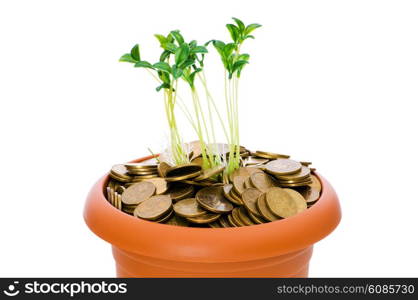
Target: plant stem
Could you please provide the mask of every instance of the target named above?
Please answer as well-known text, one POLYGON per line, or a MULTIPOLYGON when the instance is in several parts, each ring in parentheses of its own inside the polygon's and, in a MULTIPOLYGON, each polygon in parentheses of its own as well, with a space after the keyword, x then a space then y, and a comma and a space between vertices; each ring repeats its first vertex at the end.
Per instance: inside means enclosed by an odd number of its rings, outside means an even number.
POLYGON ((199 72, 198 76, 202 84, 205 89, 206 94, 207 98, 212 105, 216 113, 223 130, 228 143, 230 142, 230 138, 228 132, 227 132, 225 124, 223 120, 211 94, 208 88, 207 83, 206 76, 204 72, 205 71, 202 71, 203 75, 202 77, 199 72))
POLYGON ((193 102, 197 126, 197 132, 200 143, 202 154, 202 166, 205 170, 206 169, 210 167, 208 160, 206 149, 206 147, 203 136, 202 131, 201 121, 200 119, 198 99, 197 94, 194 87, 191 87, 193 102))

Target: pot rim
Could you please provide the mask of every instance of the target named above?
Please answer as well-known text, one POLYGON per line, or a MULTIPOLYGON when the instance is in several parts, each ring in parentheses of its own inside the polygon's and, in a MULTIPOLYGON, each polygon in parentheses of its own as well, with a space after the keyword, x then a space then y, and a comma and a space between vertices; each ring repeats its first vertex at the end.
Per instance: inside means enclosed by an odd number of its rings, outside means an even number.
MULTIPOLYGON (((140 255, 169 260, 209 263, 220 262, 233 262, 262 259, 293 252, 310 246, 332 232, 340 222, 341 212, 338 198, 334 190, 327 180, 315 171, 322 185, 322 193, 317 202, 305 211, 294 216, 278 221, 244 227, 216 228, 183 227, 152 222, 137 218, 115 208, 106 199, 104 193, 104 185, 109 181, 109 175, 102 176, 92 188, 87 198, 84 210, 84 218, 87 225, 96 235, 115 246, 140 255)), ((156 156, 148 156, 133 161, 140 162, 156 156)))

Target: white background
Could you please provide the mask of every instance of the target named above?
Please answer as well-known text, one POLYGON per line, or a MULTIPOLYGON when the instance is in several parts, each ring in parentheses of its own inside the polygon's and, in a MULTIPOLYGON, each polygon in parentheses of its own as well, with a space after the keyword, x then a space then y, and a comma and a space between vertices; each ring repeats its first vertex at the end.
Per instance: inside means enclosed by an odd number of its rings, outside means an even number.
MULTIPOLYGON (((201 43, 213 38, 226 39, 225 25, 232 16, 264 25, 244 47, 251 56, 251 63, 243 72, 240 106, 242 144, 253 150, 262 149, 292 154, 293 158, 313 161, 315 166, 333 185, 340 196, 344 218, 337 230, 316 245, 311 264, 310 276, 418 276, 417 218, 418 200, 416 189, 418 177, 417 114, 418 92, 418 3, 414 1, 205 1, 15 1, 0 2, 0 108, 1 141, 0 276, 114 276, 114 265, 109 246, 90 232, 84 224, 82 213, 85 198, 92 184, 114 164, 147 155, 147 146, 157 151, 163 148, 166 129, 161 95, 155 92, 155 82, 143 71, 118 62, 118 58, 138 42, 142 45, 143 57, 156 60, 159 49, 153 34, 180 28, 187 39, 198 39, 201 43)), ((208 77, 215 94, 222 93, 222 73, 219 60, 212 50, 208 77)), ((182 128, 187 141, 195 138, 183 123, 182 128)))

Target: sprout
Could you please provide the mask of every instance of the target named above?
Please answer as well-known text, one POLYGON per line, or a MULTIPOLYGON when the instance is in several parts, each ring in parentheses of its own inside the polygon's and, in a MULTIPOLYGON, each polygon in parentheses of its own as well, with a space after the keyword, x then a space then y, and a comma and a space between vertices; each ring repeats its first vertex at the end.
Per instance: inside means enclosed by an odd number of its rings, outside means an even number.
POLYGON ((189 159, 177 126, 175 110, 177 104, 197 134, 202 152, 203 169, 211 168, 227 163, 226 174, 230 173, 239 167, 240 162, 239 145, 238 96, 239 79, 244 66, 249 62, 249 55, 239 52, 244 41, 249 38, 254 38, 250 33, 262 25, 256 24, 251 24, 247 26, 237 18, 233 18, 236 24, 226 24, 233 42, 226 43, 218 40, 212 40, 203 45, 198 45, 196 40, 187 42, 179 30, 172 30, 168 35, 154 34, 163 50, 157 63, 151 63, 141 59, 139 45, 137 44, 132 48, 131 52, 123 55, 119 61, 131 63, 136 67, 146 69, 158 83, 157 92, 163 91, 166 115, 170 132, 170 145, 172 157, 175 164, 187 163, 189 159), (208 52, 207 45, 212 44, 219 54, 225 69, 225 100, 227 113, 228 129, 225 125, 215 101, 210 92, 206 78, 204 60, 208 52), (221 125, 226 139, 229 145, 229 158, 224 158, 220 156, 216 141, 216 136, 213 117, 215 113, 221 125), (193 113, 179 95, 179 81, 185 82, 190 92, 193 113), (203 87, 206 103, 205 107, 202 103, 197 82, 203 87))
POLYGON ((224 90, 227 112, 227 118, 229 126, 229 130, 231 139, 229 142, 230 149, 227 169, 227 173, 230 173, 239 168, 240 160, 239 118, 238 117, 239 79, 243 69, 249 62, 250 55, 240 53, 240 50, 244 41, 249 38, 254 39, 254 36, 249 34, 262 25, 253 23, 247 26, 240 20, 236 18, 233 18, 236 24, 227 24, 226 26, 231 36, 232 42, 226 43, 219 40, 210 40, 207 44, 213 44, 221 59, 225 70, 224 81, 224 90))

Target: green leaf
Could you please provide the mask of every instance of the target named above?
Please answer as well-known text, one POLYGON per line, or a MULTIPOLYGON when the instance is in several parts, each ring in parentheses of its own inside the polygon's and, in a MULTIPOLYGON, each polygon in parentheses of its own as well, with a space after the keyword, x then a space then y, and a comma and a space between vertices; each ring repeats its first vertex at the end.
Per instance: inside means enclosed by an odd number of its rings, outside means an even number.
POLYGON ((229 57, 236 48, 236 44, 234 43, 229 43, 227 44, 226 44, 223 50, 225 56, 228 57, 229 57))
POLYGON ((189 45, 187 43, 183 43, 176 49, 175 54, 175 61, 177 65, 179 65, 181 64, 188 58, 190 51, 189 45))
POLYGON ((174 79, 178 79, 179 78, 183 75, 183 71, 182 69, 177 67, 177 65, 173 65, 172 67, 172 71, 174 79))
POLYGON ((134 63, 138 62, 134 59, 133 59, 130 53, 125 53, 127 54, 122 55, 119 60, 121 62, 125 62, 134 63))
POLYGON ((182 35, 181 35, 179 30, 175 30, 171 31, 171 33, 175 40, 177 41, 178 45, 180 45, 184 43, 184 39, 182 35))
POLYGON ((230 33, 231 37, 234 42, 239 42, 240 32, 239 33, 239 29, 236 25, 230 24, 225 25, 230 33))
POLYGON ((189 42, 190 49, 192 49, 197 46, 197 41, 195 40, 191 40, 193 41, 189 42))
POLYGON ((195 77, 198 72, 202 71, 202 69, 200 68, 198 68, 190 74, 187 78, 186 80, 187 80, 191 87, 195 86, 194 85, 194 83, 195 77))
POLYGON ((208 53, 208 51, 206 47, 202 46, 195 46, 195 47, 191 49, 191 53, 195 54, 196 53, 208 53))
POLYGON ((248 25, 245 30, 244 33, 246 35, 250 34, 253 31, 258 28, 262 26, 262 25, 255 23, 248 25))
POLYGON ((168 63, 164 62, 158 62, 153 65, 154 68, 159 70, 163 72, 169 73, 170 74, 172 70, 171 69, 171 68, 168 63))
POLYGON ((217 40, 213 40, 213 45, 217 51, 221 54, 223 54, 223 50, 225 46, 225 43, 221 41, 217 40))
POLYGON ((169 33, 166 38, 167 42, 172 43, 174 42, 174 38, 172 34, 170 33, 169 33))
POLYGON ((244 38, 244 40, 249 38, 254 39, 256 38, 252 35, 246 35, 244 38))
POLYGON ((238 57, 238 60, 243 60, 248 61, 250 57, 250 55, 245 53, 244 54, 240 54, 238 57))
POLYGON ((137 43, 131 50, 131 56, 134 60, 138 61, 142 60, 140 58, 140 53, 139 46, 137 43))
POLYGON ((235 17, 231 18, 233 19, 238 26, 238 27, 241 33, 242 32, 245 30, 245 26, 243 22, 237 18, 233 18, 235 17))
POLYGON ((153 69, 153 65, 146 61, 141 61, 137 62, 134 66, 135 67, 140 67, 153 69))
POLYGON ((160 34, 155 34, 154 36, 157 38, 160 43, 161 46, 165 43, 169 42, 168 41, 166 37, 160 34))
POLYGON ((166 60, 171 54, 171 52, 167 50, 164 50, 160 56, 160 59, 159 59, 161 62, 166 60))
POLYGON ((185 69, 191 66, 195 63, 195 60, 191 59, 188 59, 181 64, 178 66, 182 69, 185 69))
POLYGON ((211 40, 207 41, 204 45, 205 46, 207 46, 212 43, 212 44, 217 40, 211 40))
POLYGON ((235 62, 232 67, 232 73, 236 72, 240 73, 243 67, 247 64, 248 64, 248 61, 244 60, 239 60, 235 62))
POLYGON ((235 70, 239 68, 244 66, 244 65, 249 63, 248 61, 244 60, 240 60, 236 61, 233 65, 233 70, 235 70))
POLYGON ((159 71, 158 70, 158 75, 162 82, 168 84, 169 86, 171 82, 170 75, 170 74, 165 72, 159 71))
POLYGON ((161 45, 163 49, 172 52, 170 53, 175 53, 175 52, 178 47, 174 44, 170 42, 166 42, 161 45))
POLYGON ((164 88, 166 89, 170 88, 170 85, 166 83, 164 83, 162 84, 156 88, 157 93, 158 92, 162 89, 164 88))

